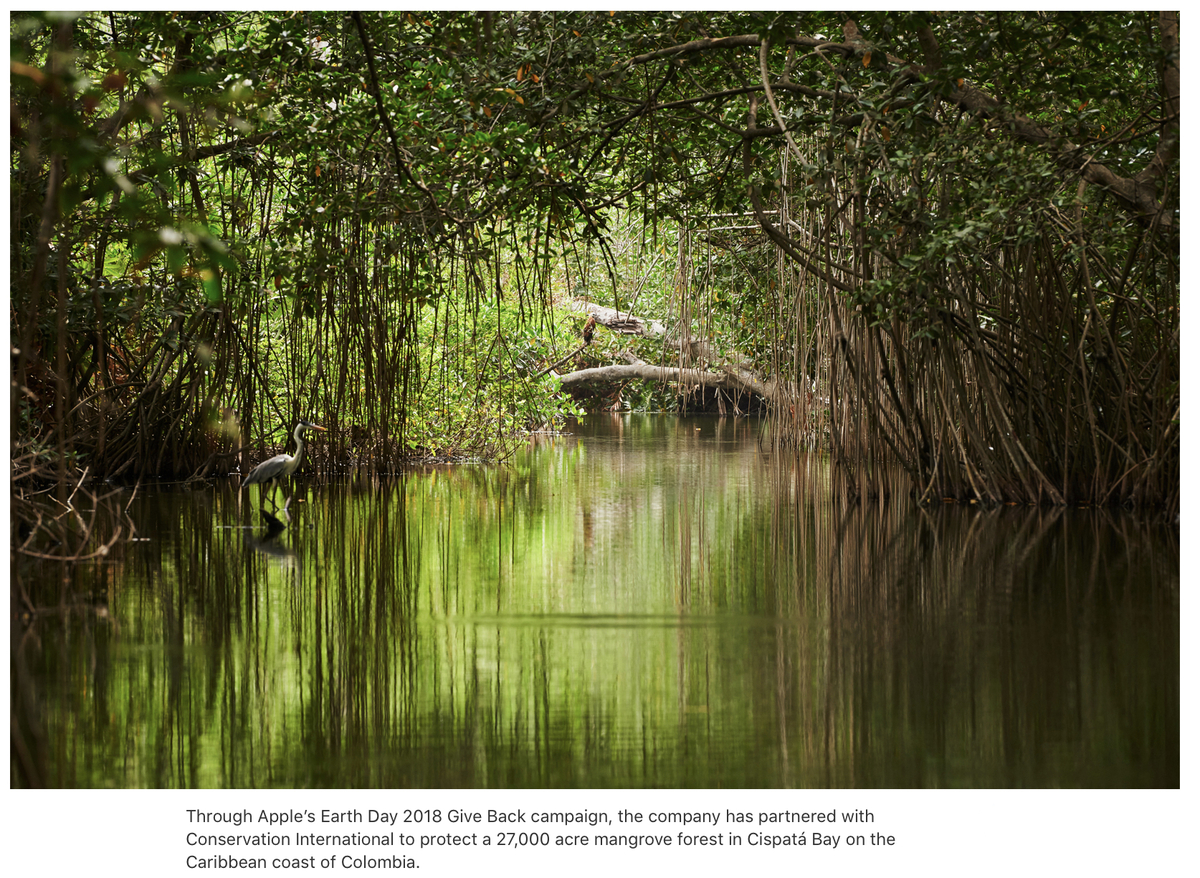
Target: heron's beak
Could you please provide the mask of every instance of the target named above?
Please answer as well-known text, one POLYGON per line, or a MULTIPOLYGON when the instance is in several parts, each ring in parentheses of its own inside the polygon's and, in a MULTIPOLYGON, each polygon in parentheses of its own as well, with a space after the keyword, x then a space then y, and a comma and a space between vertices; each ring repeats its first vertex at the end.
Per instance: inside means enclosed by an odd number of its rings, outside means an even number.
POLYGON ((327 428, 313 424, 310 424, 308 428, 321 431, 327 431, 327 428))

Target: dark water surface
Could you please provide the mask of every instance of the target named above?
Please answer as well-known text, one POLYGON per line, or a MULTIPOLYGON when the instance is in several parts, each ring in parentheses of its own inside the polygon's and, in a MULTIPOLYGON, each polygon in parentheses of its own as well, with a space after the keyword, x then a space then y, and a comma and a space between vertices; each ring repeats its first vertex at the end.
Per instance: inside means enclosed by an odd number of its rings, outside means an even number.
POLYGON ((250 495, 229 482, 136 494, 127 513, 140 541, 120 543, 100 561, 22 568, 26 581, 68 579, 69 591, 99 596, 91 610, 47 611, 13 627, 14 719, 29 726, 47 784, 86 787, 807 787, 1173 787, 1179 785, 1179 551, 1177 529, 1161 520, 1108 511, 848 503, 831 491, 826 461, 767 452, 756 421, 625 415, 597 417, 537 444, 505 466, 448 466, 381 481, 298 482, 293 526, 268 542, 250 495))

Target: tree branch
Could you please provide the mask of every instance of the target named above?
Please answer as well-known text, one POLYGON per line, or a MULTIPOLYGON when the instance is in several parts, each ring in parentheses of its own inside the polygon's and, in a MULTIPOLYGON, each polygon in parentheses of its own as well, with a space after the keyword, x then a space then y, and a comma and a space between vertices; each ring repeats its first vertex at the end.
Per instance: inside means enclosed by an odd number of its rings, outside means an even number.
MULTIPOLYGON (((995 98, 967 83, 961 84, 946 100, 982 118, 995 118, 1019 140, 1052 149, 1058 164, 1079 174, 1085 182, 1099 186, 1114 197, 1121 206, 1142 221, 1171 226, 1174 218, 1164 215, 1152 182, 1164 174, 1167 163, 1178 143, 1179 98, 1178 39, 1178 13, 1164 12, 1159 17, 1160 37, 1166 56, 1177 60, 1168 62, 1163 74, 1163 85, 1166 114, 1158 149, 1146 168, 1131 178, 1122 177, 1084 152, 1082 147, 1056 135, 1026 116, 1013 112, 995 98)), ((918 38, 925 57, 927 71, 935 71, 941 68, 941 50, 935 35, 927 24, 918 28, 918 38)))
POLYGON ((379 88, 373 50, 360 12, 355 11, 351 13, 363 45, 370 77, 371 91, 374 96, 379 116, 387 131, 397 169, 408 179, 410 183, 425 195, 434 211, 439 215, 448 216, 438 203, 431 190, 416 178, 411 169, 400 155, 399 142, 389 116, 386 111, 379 88))
MULTIPOLYGON (((987 93, 965 82, 955 89, 944 100, 978 116, 998 120, 1016 139, 1051 150, 1057 164, 1110 193, 1122 208, 1144 222, 1154 221, 1165 226, 1173 225, 1173 217, 1163 215, 1153 182, 1162 176, 1178 145, 1179 93, 1179 70, 1177 60, 1169 61, 1163 71, 1163 87, 1166 118, 1158 150, 1145 169, 1133 177, 1123 177, 1093 159, 1083 148, 1021 114, 1014 112, 987 93)), ((697 53, 734 48, 761 48, 764 39, 754 33, 727 37, 698 39, 635 56, 622 66, 642 65, 665 59, 673 60, 697 53)), ((838 43, 800 35, 787 39, 787 45, 852 57, 865 50, 855 23, 849 19, 844 26, 845 42, 838 43)), ((923 55, 924 65, 908 64, 902 59, 886 55, 887 64, 906 66, 915 73, 938 71, 942 65, 942 55, 937 38, 929 24, 921 24, 916 33, 923 55)), ((1159 16, 1160 38, 1168 58, 1178 59, 1178 13, 1166 11, 1159 16)), ((795 91, 810 97, 828 97, 825 93, 788 83, 769 83, 768 88, 795 91)), ((738 93, 759 92, 759 86, 683 101, 672 102, 672 106, 738 93)), ((745 136, 752 137, 787 133, 786 128, 759 129, 751 125, 745 136)), ((623 123, 649 108, 637 110, 619 122, 623 123)))

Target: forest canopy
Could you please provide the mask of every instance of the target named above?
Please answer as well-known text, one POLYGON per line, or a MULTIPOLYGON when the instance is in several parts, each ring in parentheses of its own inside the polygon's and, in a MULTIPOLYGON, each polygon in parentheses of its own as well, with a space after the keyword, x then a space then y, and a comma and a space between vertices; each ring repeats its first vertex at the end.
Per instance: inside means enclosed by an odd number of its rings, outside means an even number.
POLYGON ((995 502, 1122 503, 1177 508, 1179 485, 1179 26, 1177 13, 844 13, 373 12, 13 13, 11 17, 11 450, 14 481, 207 477, 242 470, 307 417, 331 428, 313 463, 324 471, 359 465, 384 473, 421 456, 501 457, 527 430, 554 429, 581 407, 710 406, 727 413, 765 410, 780 447, 831 454, 846 485, 864 497, 885 491, 884 465, 901 467, 916 495, 995 502))

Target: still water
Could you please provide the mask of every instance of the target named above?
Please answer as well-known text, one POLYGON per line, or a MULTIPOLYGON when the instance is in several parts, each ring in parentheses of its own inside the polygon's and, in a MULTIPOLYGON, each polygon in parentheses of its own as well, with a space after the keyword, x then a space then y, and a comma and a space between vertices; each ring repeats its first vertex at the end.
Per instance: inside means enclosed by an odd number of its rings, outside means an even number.
POLYGON ((1179 785, 1179 550, 1177 529, 1163 520, 1107 511, 846 502, 831 486, 827 461, 769 451, 756 421, 612 414, 572 425, 570 435, 543 437, 506 465, 430 468, 387 480, 297 481, 292 526, 268 541, 250 494, 227 482, 136 494, 125 513, 137 536, 98 561, 23 569, 24 578, 66 578, 70 593, 95 595, 91 609, 41 613, 13 632, 14 720, 31 727, 32 759, 49 785, 91 787, 1174 787, 1179 785))

